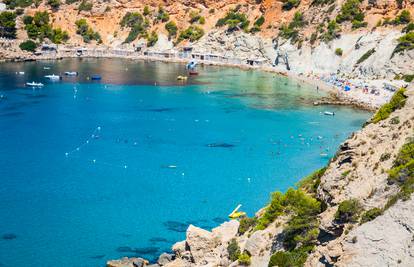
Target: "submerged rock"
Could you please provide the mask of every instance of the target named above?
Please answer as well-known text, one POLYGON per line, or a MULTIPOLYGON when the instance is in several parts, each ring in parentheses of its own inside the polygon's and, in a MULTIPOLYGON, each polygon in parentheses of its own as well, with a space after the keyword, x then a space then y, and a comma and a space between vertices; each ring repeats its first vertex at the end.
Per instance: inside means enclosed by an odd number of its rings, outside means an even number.
POLYGON ((7 240, 12 240, 17 238, 17 235, 16 235, 12 233, 8 233, 3 235, 2 234, 2 239, 7 240))
POLYGON ((147 260, 140 258, 132 258, 124 257, 124 258, 117 260, 112 260, 107 262, 106 266, 109 267, 141 267, 145 266, 149 263, 147 260))

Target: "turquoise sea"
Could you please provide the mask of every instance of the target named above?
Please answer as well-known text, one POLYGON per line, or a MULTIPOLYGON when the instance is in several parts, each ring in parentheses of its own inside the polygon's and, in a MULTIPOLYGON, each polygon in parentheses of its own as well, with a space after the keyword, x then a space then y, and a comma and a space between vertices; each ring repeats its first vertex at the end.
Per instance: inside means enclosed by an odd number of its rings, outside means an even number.
POLYGON ((220 67, 199 67, 200 76, 192 77, 184 84, 176 80, 176 76, 185 74, 185 65, 115 59, 66 59, 68 60, 0 64, 0 266, 104 266, 106 260, 127 256, 140 256, 153 260, 175 242, 184 239, 186 226, 191 223, 201 227, 212 228, 224 221, 235 206, 242 203, 242 209, 251 216, 268 201, 270 192, 290 188, 301 178, 326 164, 338 146, 353 131, 358 130, 370 114, 350 108, 329 106, 315 107, 310 103, 324 95, 315 89, 273 74, 220 67), (64 71, 79 71, 79 77, 66 77, 60 82, 48 82, 42 76, 49 74, 63 74, 64 71), (25 82, 42 82, 46 85, 39 90, 26 87, 25 82), (102 75, 102 81, 92 81, 87 78, 93 74, 102 75), (321 114, 324 110, 335 111, 335 117, 321 114), (15 74, 24 70, 24 75, 15 74))

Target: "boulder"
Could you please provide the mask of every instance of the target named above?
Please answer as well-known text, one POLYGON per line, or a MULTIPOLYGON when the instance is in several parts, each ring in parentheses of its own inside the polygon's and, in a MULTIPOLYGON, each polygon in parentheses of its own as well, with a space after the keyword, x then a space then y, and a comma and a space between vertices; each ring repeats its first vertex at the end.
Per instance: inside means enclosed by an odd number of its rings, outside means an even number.
POLYGON ((218 239, 214 236, 212 232, 190 225, 187 230, 186 234, 186 238, 187 244, 189 248, 194 262, 198 263, 203 260, 206 255, 212 252, 217 247, 218 243, 218 239))
POLYGON ((159 256, 157 263, 161 266, 164 266, 165 265, 173 260, 174 260, 174 256, 173 254, 163 253, 159 256))
POLYGON ((225 222, 212 230, 213 235, 218 238, 221 242, 222 243, 226 243, 236 236, 238 232, 238 229, 240 224, 238 220, 230 220, 232 221, 225 222))
POLYGON ((178 256, 181 256, 186 250, 186 241, 179 241, 181 242, 176 242, 172 247, 173 252, 178 256))
POLYGON ((149 263, 145 259, 132 257, 133 258, 124 257, 124 258, 117 260, 111 260, 107 262, 106 266, 109 267, 142 267, 147 265, 149 263))

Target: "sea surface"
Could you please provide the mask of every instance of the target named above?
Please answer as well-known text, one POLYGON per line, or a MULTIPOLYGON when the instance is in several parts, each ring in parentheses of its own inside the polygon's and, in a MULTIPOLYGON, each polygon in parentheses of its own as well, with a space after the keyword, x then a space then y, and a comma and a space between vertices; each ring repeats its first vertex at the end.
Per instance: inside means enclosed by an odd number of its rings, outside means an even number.
POLYGON ((185 75, 185 66, 180 64, 112 59, 67 59, 69 60, 0 64, 0 266, 69 266, 84 267, 105 266, 106 260, 128 256, 140 256, 153 260, 164 251, 168 251, 172 244, 185 238, 185 230, 190 223, 208 229, 218 226, 239 203, 250 216, 267 203, 271 191, 284 190, 295 185, 298 180, 326 164, 337 148, 352 132, 359 129, 370 113, 345 107, 325 106, 314 107, 311 103, 325 94, 313 87, 298 84, 294 81, 269 73, 220 67, 199 67, 199 76, 190 77, 185 83, 176 80, 177 75, 185 75), (64 71, 79 71, 79 77, 65 77, 60 82, 49 82, 42 77, 48 74, 63 74, 64 71), (42 82, 46 85, 40 89, 27 88, 25 82, 42 82), (101 75, 103 80, 93 81, 88 78, 95 73, 101 75), (335 116, 322 115, 324 111, 335 111, 335 116), (24 70, 24 75, 15 74, 24 70))

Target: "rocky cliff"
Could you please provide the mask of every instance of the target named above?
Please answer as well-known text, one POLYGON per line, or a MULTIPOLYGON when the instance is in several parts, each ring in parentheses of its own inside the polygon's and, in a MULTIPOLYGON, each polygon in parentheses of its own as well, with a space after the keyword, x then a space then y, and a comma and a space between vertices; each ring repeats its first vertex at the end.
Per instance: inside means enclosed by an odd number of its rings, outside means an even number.
MULTIPOLYGON (((109 47, 120 49, 134 49, 141 46, 149 50, 164 51, 170 49, 180 50, 183 46, 193 46, 195 52, 209 52, 230 57, 264 59, 269 66, 274 63, 278 55, 287 55, 291 71, 298 73, 340 73, 349 78, 392 79, 411 75, 414 68, 412 34, 406 37, 403 42, 400 38, 414 30, 414 25, 410 24, 414 10, 413 2, 401 0, 285 0, 278 1, 268 0, 215 1, 191 0, 168 1, 154 0, 137 1, 113 0, 108 1, 98 0, 4 0, 8 10, 16 13, 15 23, 17 29, 14 40, 0 40, 0 58, 24 57, 29 55, 19 49, 19 44, 23 41, 30 39, 37 43, 52 42, 65 46, 109 47), (26 17, 35 17, 36 13, 46 11, 49 15, 48 21, 32 22, 26 17), (85 23, 80 26, 76 23, 84 19, 85 23), (68 34, 63 37, 58 30, 68 34), (394 53, 398 45, 400 52, 394 53)), ((281 63, 275 68, 286 72, 286 65, 281 63)))
MULTIPOLYGON (((290 189, 285 194, 274 193, 268 206, 258 212, 254 218, 244 218, 227 222, 209 231, 191 225, 187 230, 186 240, 176 243, 172 248, 173 254, 163 254, 154 266, 285 266, 414 266, 413 244, 414 216, 414 203, 411 196, 414 191, 414 85, 398 92, 389 103, 382 107, 362 129, 351 136, 340 147, 336 155, 325 168, 314 173, 300 182, 297 189, 290 189)), ((119 261, 110 261, 107 266, 116 267, 143 266, 147 264, 143 259, 126 259, 119 261)))

